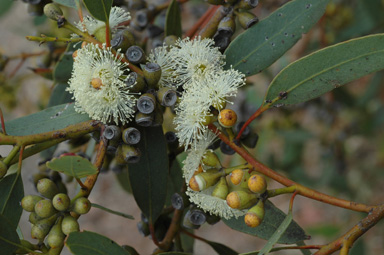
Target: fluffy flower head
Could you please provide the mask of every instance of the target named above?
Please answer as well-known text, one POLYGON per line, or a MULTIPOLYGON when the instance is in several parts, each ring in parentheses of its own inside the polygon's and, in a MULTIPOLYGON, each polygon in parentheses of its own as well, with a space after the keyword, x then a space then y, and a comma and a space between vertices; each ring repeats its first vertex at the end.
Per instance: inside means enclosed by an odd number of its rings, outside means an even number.
POLYGON ((118 51, 117 56, 113 55, 110 48, 106 48, 105 45, 101 48, 93 44, 88 44, 83 48, 78 50, 74 63, 72 73, 67 90, 72 93, 75 100, 76 111, 83 113, 87 113, 92 119, 101 121, 104 123, 112 122, 119 123, 119 121, 124 124, 129 121, 134 112, 135 98, 128 92, 129 88, 126 86, 124 72, 127 68, 127 64, 120 62, 122 57, 118 51))
MULTIPOLYGON (((111 10, 109 18, 109 23, 112 33, 115 33, 121 26, 118 25, 121 23, 127 21, 131 19, 130 13, 119 7, 112 7, 111 10)), ((77 28, 84 32, 87 32, 92 35, 100 28, 106 25, 105 24, 105 23, 90 16, 86 16, 85 18, 84 16, 83 22, 80 22, 76 24, 77 28)))

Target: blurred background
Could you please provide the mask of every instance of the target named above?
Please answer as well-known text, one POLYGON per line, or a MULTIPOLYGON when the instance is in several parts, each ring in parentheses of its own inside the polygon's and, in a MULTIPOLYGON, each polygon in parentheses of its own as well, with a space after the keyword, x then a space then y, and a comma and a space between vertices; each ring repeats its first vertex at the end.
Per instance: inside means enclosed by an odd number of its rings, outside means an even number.
MULTIPOLYGON (((308 102, 288 107, 280 107, 269 110, 250 125, 259 136, 258 144, 252 152, 259 159, 273 169, 297 182, 333 196, 368 204, 384 203, 384 72, 382 71, 365 77, 308 102)), ((7 121, 39 111, 47 107, 54 83, 49 76, 60 55, 65 49, 65 44, 40 44, 25 40, 26 35, 68 36, 67 32, 57 29, 57 25, 41 16, 40 4, 30 4, 38 1, 0 0, 0 48, 1 58, 0 87, 0 106, 7 121), (31 53, 37 56, 24 58, 31 53)), ((318 24, 278 61, 265 71, 247 79, 247 84, 236 97, 234 106, 241 120, 245 121, 260 105, 270 82, 277 73, 288 64, 318 49, 346 40, 373 33, 382 33, 384 29, 384 0, 360 0, 338 1, 331 1, 325 14, 318 24)), ((97 232, 110 238, 121 245, 126 244, 135 247, 140 254, 150 254, 155 248, 151 240, 141 235, 136 226, 142 216, 132 196, 124 190, 116 179, 116 171, 109 170, 101 175, 90 197, 91 201, 134 216, 135 220, 125 219, 94 208, 87 215, 80 218, 80 229, 97 232)), ((313 238, 305 244, 324 244, 340 236, 359 221, 364 215, 297 196, 294 206, 294 219, 313 238)), ((204 225, 194 233, 209 240, 222 243, 239 252, 258 250, 265 244, 264 240, 231 230, 220 221, 215 225, 204 225)), ((350 254, 384 254, 384 223, 380 222, 356 243, 350 254)), ((206 2, 192 0, 182 5, 183 31, 188 31, 209 6, 206 2)), ((41 159, 36 155, 23 162, 23 178, 26 194, 37 194, 33 184, 33 178, 38 172, 38 163, 41 159)), ((253 11, 261 20, 287 1, 275 0, 260 0, 259 6, 253 11)), ((196 240, 193 246, 194 254, 215 254, 206 243, 196 240)), ((284 195, 270 200, 284 212, 288 212, 289 195, 284 195)), ((21 231, 26 239, 30 241, 30 226, 27 215, 24 211, 20 224, 21 231)), ((223 165, 232 166, 242 162, 240 158, 220 155, 223 165)), ((66 184, 70 196, 76 193, 76 183, 66 184)), ((54 153, 59 153, 69 149, 68 143, 63 143, 54 153)), ((77 15, 66 9, 70 22, 77 21, 77 15)), ((7 155, 10 146, 0 146, 0 155, 7 155)), ((298 251, 284 251, 276 254, 298 254, 298 251)), ((115 1, 117 5, 128 6, 126 1, 115 1)), ((271 180, 269 188, 281 187, 271 180)), ((148 44, 148 48, 155 46, 154 38, 148 44)), ((127 171, 123 170, 119 178, 127 171)), ((62 254, 71 254, 66 250, 62 254)), ((239 28, 237 33, 244 32, 239 28)), ((152 1, 157 4, 161 1, 152 1)))

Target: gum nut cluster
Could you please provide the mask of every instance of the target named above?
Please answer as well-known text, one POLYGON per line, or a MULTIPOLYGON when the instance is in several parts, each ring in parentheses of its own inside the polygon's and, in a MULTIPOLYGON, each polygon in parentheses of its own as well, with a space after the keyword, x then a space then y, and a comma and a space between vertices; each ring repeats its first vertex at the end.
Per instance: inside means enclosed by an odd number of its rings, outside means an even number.
POLYGON ((47 178, 42 178, 37 183, 36 187, 41 196, 35 195, 28 195, 23 198, 21 202, 21 206, 25 211, 30 212, 29 220, 32 225, 31 230, 31 235, 33 239, 37 239, 40 243, 45 242, 54 255, 54 250, 60 250, 64 244, 64 240, 66 236, 75 231, 79 231, 79 225, 76 218, 74 216, 88 213, 91 207, 90 201, 84 197, 80 197, 71 202, 71 201, 67 194, 59 192, 57 185, 51 180, 47 178))
POLYGON ((73 94, 73 98, 75 102, 76 111, 82 113, 87 113, 91 119, 98 120, 104 123, 120 123, 125 124, 132 118, 136 101, 135 97, 129 92, 129 88, 125 82, 127 78, 125 72, 127 72, 127 64, 121 61, 123 57, 118 51, 115 56, 110 49, 104 45, 100 48, 93 44, 87 44, 77 51, 74 60, 72 75, 69 81, 68 91, 73 94))
POLYGON ((238 88, 245 84, 244 75, 234 69, 224 70, 225 56, 215 47, 213 39, 197 37, 193 39, 186 38, 177 40, 174 45, 159 47, 152 51, 149 56, 148 60, 157 64, 161 67, 162 72, 160 80, 161 86, 165 86, 173 88, 182 88, 183 91, 175 108, 176 114, 174 121, 177 136, 181 145, 184 145, 187 150, 190 146, 196 148, 198 141, 203 138, 207 132, 207 125, 211 123, 214 119, 214 114, 212 111, 212 106, 217 110, 221 111, 226 105, 229 102, 227 98, 236 95, 238 88))
POLYGON ((215 134, 209 131, 206 136, 197 143, 196 149, 190 151, 184 163, 183 172, 188 185, 187 195, 190 197, 190 201, 195 204, 204 211, 228 219, 232 217, 237 217, 245 215, 245 223, 250 227, 256 227, 262 222, 264 215, 264 203, 261 196, 267 189, 267 183, 263 175, 255 174, 253 170, 248 168, 230 169, 221 168, 220 160, 212 150, 207 150, 207 147, 215 140, 215 134))

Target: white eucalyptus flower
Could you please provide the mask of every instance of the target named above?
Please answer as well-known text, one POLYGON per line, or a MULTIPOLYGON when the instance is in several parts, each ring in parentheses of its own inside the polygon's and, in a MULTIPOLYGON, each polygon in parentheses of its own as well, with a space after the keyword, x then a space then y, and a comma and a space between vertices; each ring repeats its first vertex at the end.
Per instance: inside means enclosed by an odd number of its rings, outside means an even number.
POLYGON ((129 93, 129 89, 125 83, 126 76, 124 73, 127 69, 127 63, 121 62, 122 56, 118 51, 115 57, 110 48, 106 48, 104 44, 102 49, 93 44, 87 44, 86 46, 78 50, 73 66, 72 75, 69 81, 67 91, 73 94, 75 101, 75 105, 76 111, 83 113, 87 113, 91 119, 102 121, 104 123, 114 122, 115 123, 127 123, 131 118, 134 112, 134 107, 136 100, 134 96, 129 93))
POLYGON ((217 47, 214 47, 214 41, 208 38, 202 39, 199 37, 192 39, 186 38, 182 40, 180 39, 177 41, 174 47, 172 47, 170 56, 172 57, 172 69, 175 70, 176 77, 174 81, 178 87, 182 85, 186 87, 192 79, 199 79, 207 74, 214 73, 221 70, 224 63, 225 56, 221 54, 217 47))
POLYGON ((164 45, 165 46, 157 47, 151 50, 151 52, 147 58, 147 61, 150 62, 158 64, 161 68, 161 76, 159 81, 159 85, 163 87, 168 87, 176 90, 176 86, 173 84, 173 80, 175 76, 174 70, 172 68, 172 61, 171 54, 168 50, 168 47, 164 45))
MULTIPOLYGON (((124 10, 123 8, 119 7, 112 7, 111 10, 109 18, 109 25, 111 29, 112 34, 116 33, 119 28, 123 28, 125 26, 119 26, 120 23, 127 21, 131 19, 130 13, 124 10)), ((105 23, 90 16, 86 16, 85 18, 84 16, 83 22, 79 21, 75 26, 83 32, 87 32, 92 35, 94 35, 98 29, 99 29, 105 26, 105 23)))

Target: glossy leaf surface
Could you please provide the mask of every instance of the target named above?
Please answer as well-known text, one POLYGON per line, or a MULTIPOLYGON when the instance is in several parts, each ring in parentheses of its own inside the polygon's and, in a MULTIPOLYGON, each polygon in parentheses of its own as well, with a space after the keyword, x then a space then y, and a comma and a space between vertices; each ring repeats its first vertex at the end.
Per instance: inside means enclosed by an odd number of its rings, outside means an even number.
POLYGON ((17 246, 11 244, 20 244, 20 241, 16 231, 16 227, 13 226, 8 219, 8 218, 0 214, 0 254, 3 255, 13 255, 15 250, 17 249, 17 246))
POLYGON ((97 19, 105 22, 109 21, 109 17, 111 8, 112 6, 113 0, 83 0, 84 5, 85 5, 89 12, 93 17, 97 19))
POLYGON ((20 204, 21 200, 24 196, 24 190, 21 175, 18 176, 16 172, 15 174, 10 174, 1 179, 0 184, 0 214, 4 216, 8 219, 10 224, 16 229, 20 219, 23 210, 20 204))
POLYGON ((165 31, 165 36, 174 35, 178 37, 181 37, 182 35, 181 16, 179 3, 175 0, 173 0, 169 6, 167 10, 166 16, 165 31))
POLYGON ((69 176, 72 176, 76 178, 82 178, 87 176, 92 175, 97 173, 97 168, 87 159, 80 156, 63 156, 59 158, 55 158, 50 161, 46 162, 47 167, 55 171, 61 172, 69 176))

